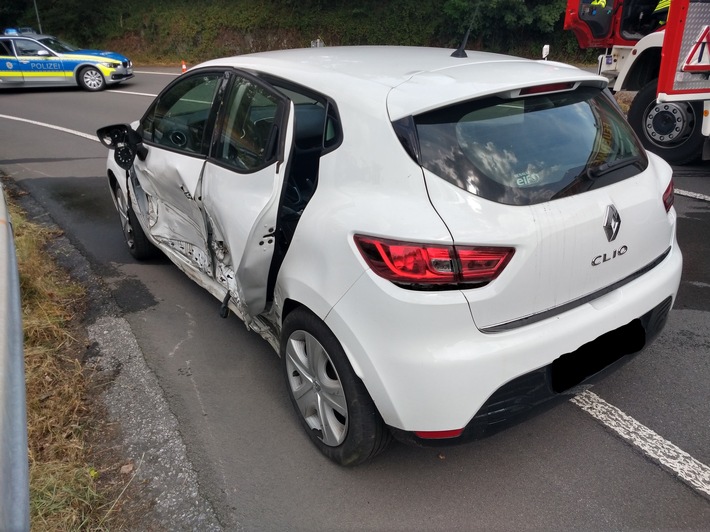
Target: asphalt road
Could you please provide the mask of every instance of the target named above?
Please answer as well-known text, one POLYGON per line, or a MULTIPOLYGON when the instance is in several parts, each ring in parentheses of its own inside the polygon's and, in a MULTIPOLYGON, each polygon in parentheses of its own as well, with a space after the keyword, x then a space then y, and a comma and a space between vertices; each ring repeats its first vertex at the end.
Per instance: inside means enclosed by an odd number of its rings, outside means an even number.
POLYGON ((413 448, 396 443, 371 463, 351 470, 337 467, 322 457, 303 434, 286 395, 277 357, 268 345, 234 318, 219 319, 219 303, 164 259, 137 264, 126 251, 104 175, 106 150, 95 141, 72 132, 92 135, 99 126, 138 119, 152 99, 173 76, 139 71, 134 80, 114 90, 90 94, 73 89, 0 92, 0 169, 26 189, 66 233, 117 303, 115 315, 101 315, 89 328, 100 354, 116 365, 124 392, 112 413, 126 424, 127 447, 145 479, 153 479, 159 519, 167 529, 324 530, 378 530, 535 529, 539 530, 710 529, 710 392, 710 163, 676 169, 676 188, 701 196, 676 195, 680 241, 685 260, 681 291, 664 333, 648 350, 585 392, 580 401, 566 402, 498 435, 463 446, 436 450, 413 448), (577 405, 589 399, 601 421, 577 405), (625 440, 611 426, 627 432, 625 440), (41 123, 72 130, 50 129, 41 123))

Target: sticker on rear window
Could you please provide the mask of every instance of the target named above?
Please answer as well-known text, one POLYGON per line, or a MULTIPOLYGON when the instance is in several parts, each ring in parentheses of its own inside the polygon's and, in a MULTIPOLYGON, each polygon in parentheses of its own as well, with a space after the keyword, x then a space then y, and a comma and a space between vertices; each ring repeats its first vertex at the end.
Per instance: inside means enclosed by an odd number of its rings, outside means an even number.
POLYGON ((522 187, 535 186, 541 182, 541 178, 538 173, 530 172, 522 172, 514 175, 517 187, 522 187))

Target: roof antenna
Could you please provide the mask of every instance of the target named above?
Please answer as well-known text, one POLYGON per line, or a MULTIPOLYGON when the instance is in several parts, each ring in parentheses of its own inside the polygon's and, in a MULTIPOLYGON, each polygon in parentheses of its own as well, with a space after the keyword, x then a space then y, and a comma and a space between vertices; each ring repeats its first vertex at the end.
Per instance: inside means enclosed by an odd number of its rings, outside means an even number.
POLYGON ((460 58, 464 58, 468 57, 465 51, 465 48, 467 44, 473 23, 473 17, 460 45, 451 55, 451 57, 460 58))

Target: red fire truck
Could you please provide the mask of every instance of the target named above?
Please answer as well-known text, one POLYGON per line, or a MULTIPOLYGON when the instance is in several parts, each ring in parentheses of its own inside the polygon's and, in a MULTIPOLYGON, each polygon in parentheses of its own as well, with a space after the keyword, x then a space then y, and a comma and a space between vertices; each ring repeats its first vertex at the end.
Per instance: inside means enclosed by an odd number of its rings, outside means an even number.
POLYGON ((598 71, 610 80, 609 86, 612 91, 637 91, 628 113, 628 120, 648 150, 660 155, 673 164, 685 164, 701 158, 710 158, 710 39, 710 2, 706 0, 672 0, 669 12, 662 15, 656 12, 658 0, 568 0, 564 28, 574 31, 581 48, 604 48, 604 53, 599 56, 598 71))

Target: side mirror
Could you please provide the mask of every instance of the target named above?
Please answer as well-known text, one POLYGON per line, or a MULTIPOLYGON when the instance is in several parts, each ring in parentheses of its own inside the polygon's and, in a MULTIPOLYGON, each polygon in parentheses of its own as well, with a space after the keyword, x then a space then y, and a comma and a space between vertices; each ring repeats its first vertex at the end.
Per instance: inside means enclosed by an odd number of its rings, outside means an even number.
POLYGON ((41 49, 37 51, 36 55, 40 57, 49 57, 51 54, 46 50, 41 49))
POLYGON ((103 127, 97 130, 97 135, 101 143, 108 148, 114 150, 114 159, 121 169, 128 170, 130 169, 137 154, 143 161, 147 154, 147 149, 143 146, 141 137, 129 126, 125 124, 118 124, 103 127))
POLYGON ((128 130, 130 130, 130 126, 123 124, 117 124, 103 127, 97 130, 96 134, 102 144, 109 149, 115 149, 119 144, 127 142, 128 130))

